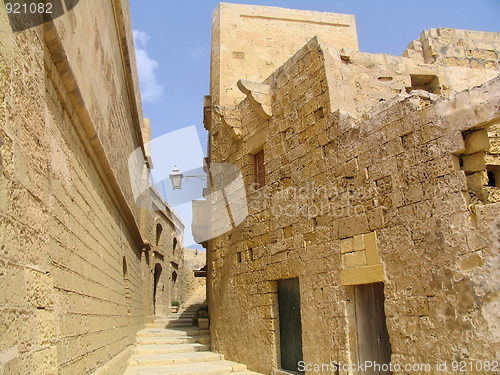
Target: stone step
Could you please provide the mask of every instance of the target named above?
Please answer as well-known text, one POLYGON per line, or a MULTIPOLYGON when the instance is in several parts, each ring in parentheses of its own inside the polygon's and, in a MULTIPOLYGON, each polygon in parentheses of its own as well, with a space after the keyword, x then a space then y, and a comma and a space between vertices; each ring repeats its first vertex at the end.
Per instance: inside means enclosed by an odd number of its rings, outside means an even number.
POLYGON ((170 318, 172 319, 158 320, 147 323, 148 324, 156 324, 158 325, 163 324, 163 325, 167 324, 171 322, 177 322, 182 321, 186 322, 191 321, 193 320, 189 318, 170 318))
POLYGON ((185 330, 197 328, 195 325, 194 327, 191 321, 188 325, 184 322, 173 322, 175 323, 163 324, 156 324, 146 325, 146 329, 187 329, 185 330))
POLYGON ((159 353, 148 354, 141 354, 133 355, 129 361, 129 365, 134 366, 154 366, 163 365, 182 364, 200 362, 211 362, 224 360, 224 356, 220 354, 207 351, 196 351, 194 352, 167 353, 157 354, 159 353))
POLYGON ((175 321, 167 323, 165 327, 167 328, 176 327, 184 327, 188 328, 190 327, 194 327, 192 321, 192 320, 188 322, 181 321, 177 322, 175 321))
MULTIPOLYGON (((159 322, 155 323, 148 323, 146 324, 146 328, 166 328, 169 323, 173 323, 171 322, 159 322)), ((192 326, 192 323, 188 325, 186 322, 181 322, 185 325, 188 326, 192 326)), ((179 322, 176 322, 176 324, 179 324, 179 322)))
POLYGON ((189 325, 176 323, 177 324, 170 324, 164 325, 166 324, 160 325, 156 325, 146 326, 146 329, 183 329, 187 330, 192 329, 198 328, 197 327, 190 324, 189 325))
POLYGON ((153 322, 147 323, 145 328, 137 333, 137 343, 124 375, 214 375, 221 374, 242 375, 261 375, 247 370, 247 365, 225 360, 223 355, 210 351, 210 337, 209 330, 201 330, 193 326, 192 322, 196 312, 201 305, 205 303, 205 294, 203 290, 202 298, 189 300, 192 305, 188 305, 176 314, 171 314, 167 316, 155 316, 153 322))
MULTIPOLYGON (((193 326, 192 322, 188 324, 187 324, 183 322, 172 322, 162 327, 165 328, 184 328, 186 329, 196 327, 194 326, 193 326)), ((157 326, 156 328, 158 328, 157 326)))
POLYGON ((155 323, 161 323, 178 322, 183 321, 187 322, 192 321, 192 318, 190 317, 184 317, 178 316, 180 317, 173 317, 165 319, 159 319, 152 322, 155 323))
POLYGON ((149 355, 154 354, 177 353, 185 353, 203 351, 210 351, 210 345, 198 343, 184 343, 182 344, 145 344, 138 346, 134 349, 134 354, 147 354, 149 355))
POLYGON ((188 316, 180 316, 182 315, 173 316, 171 315, 165 318, 157 319, 153 320, 153 323, 166 323, 178 320, 188 320, 192 318, 188 316))
POLYGON ((161 322, 147 323, 147 327, 164 327, 168 325, 171 326, 183 326, 181 325, 188 326, 192 326, 192 319, 173 319, 175 320, 161 322))
POLYGON ((180 329, 172 328, 147 328, 142 330, 137 333, 137 337, 149 337, 153 336, 160 337, 184 337, 188 336, 193 337, 198 336, 209 335, 209 330, 202 330, 195 327, 183 328, 185 329, 179 328, 180 329))
POLYGON ((164 344, 176 344, 193 343, 197 343, 206 344, 210 343, 210 335, 201 335, 199 336, 172 337, 156 337, 158 336, 150 337, 137 337, 137 345, 164 344))
POLYGON ((246 365, 224 360, 219 361, 181 364, 174 364, 166 366, 129 366, 123 375, 209 375, 224 374, 245 371, 246 369, 246 365))

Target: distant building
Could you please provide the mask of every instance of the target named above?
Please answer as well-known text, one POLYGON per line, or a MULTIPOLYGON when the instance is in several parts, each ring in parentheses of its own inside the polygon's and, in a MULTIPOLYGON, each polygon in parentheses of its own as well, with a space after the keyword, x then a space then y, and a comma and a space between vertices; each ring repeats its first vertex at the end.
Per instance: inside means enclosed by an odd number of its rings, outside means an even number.
MULTIPOLYGON (((267 7, 221 3, 214 12, 210 96, 205 99, 205 127, 209 130, 208 164, 229 163, 239 166, 245 183, 249 215, 240 225, 212 239, 202 236, 207 252, 207 283, 213 348, 230 359, 248 364, 250 369, 267 374, 277 369, 302 370, 296 365, 335 364, 346 366, 367 361, 402 365, 451 363, 455 361, 498 361, 500 332, 498 283, 500 248, 500 84, 499 71, 500 33, 439 28, 422 32, 420 38, 410 43, 402 57, 359 52, 354 16, 267 7)), ((194 210, 212 213, 211 218, 201 217, 192 226, 201 232, 208 221, 216 228, 232 208, 222 214, 201 203, 194 210)), ((331 369, 308 369, 306 373, 336 373, 331 369)), ((421 374, 424 370, 406 369, 394 373, 421 374)), ((338 373, 350 374, 342 366, 338 373)), ((211 208, 217 207, 212 194, 211 208)))

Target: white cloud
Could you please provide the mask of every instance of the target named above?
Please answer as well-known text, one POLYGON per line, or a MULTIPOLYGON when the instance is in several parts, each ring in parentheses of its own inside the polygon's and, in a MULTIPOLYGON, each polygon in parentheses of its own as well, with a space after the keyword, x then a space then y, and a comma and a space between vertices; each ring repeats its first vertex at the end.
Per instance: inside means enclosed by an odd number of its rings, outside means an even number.
POLYGON ((144 102, 154 102, 158 100, 163 93, 163 86, 158 81, 155 70, 159 67, 159 63, 148 55, 146 47, 150 37, 146 32, 138 30, 133 30, 136 57, 139 77, 141 92, 141 97, 144 102))

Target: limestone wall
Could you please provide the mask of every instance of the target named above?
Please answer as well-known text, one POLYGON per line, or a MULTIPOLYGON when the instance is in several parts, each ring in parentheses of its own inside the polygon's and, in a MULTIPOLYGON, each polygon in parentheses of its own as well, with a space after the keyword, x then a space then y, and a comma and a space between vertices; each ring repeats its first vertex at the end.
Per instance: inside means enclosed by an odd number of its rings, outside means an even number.
MULTIPOLYGON (((12 33, 4 8, 0 8, 0 136, 4 142, 0 149, 0 372, 12 374, 85 374, 97 370, 118 375, 123 370, 137 331, 142 327, 152 308, 152 301, 145 301, 143 295, 152 283, 152 275, 146 271, 145 244, 154 240, 142 234, 140 209, 133 200, 126 159, 135 148, 144 148, 141 132, 143 123, 127 1, 108 1, 82 1, 71 11, 52 22, 16 33, 12 33)), ((169 236, 173 228, 166 227, 169 236)))
POLYGON ((149 194, 145 196, 150 202, 142 201, 151 210, 144 210, 145 221, 143 227, 143 237, 149 241, 144 252, 144 278, 149 281, 145 284, 143 297, 146 305, 151 307, 146 315, 156 315, 169 314, 171 310, 171 302, 175 300, 180 302, 185 298, 184 285, 185 281, 182 275, 182 269, 184 261, 183 244, 183 233, 184 225, 182 221, 157 192, 150 185, 149 194))
POLYGON ((267 77, 312 38, 317 35, 323 37, 329 44, 338 48, 346 47, 356 51, 358 47, 354 16, 350 15, 297 10, 273 7, 220 3, 214 12, 213 21, 211 78, 211 93, 215 102, 223 106, 233 106, 244 98, 236 86, 236 82, 241 78, 259 82, 263 81, 267 77))
MULTIPOLYGON (((230 358, 248 364, 252 370, 266 373, 280 367, 279 325, 277 280, 298 277, 300 285, 302 336, 304 361, 308 363, 356 363, 358 357, 353 285, 384 282, 386 321, 392 349, 392 362, 400 364, 429 363, 466 359, 481 360, 498 360, 498 322, 494 312, 498 303, 495 275, 499 252, 498 231, 499 203, 471 202, 463 158, 470 153, 483 153, 488 146, 472 151, 463 137, 489 126, 491 135, 500 119, 498 109, 500 79, 486 81, 499 72, 494 70, 478 77, 483 86, 461 92, 447 99, 424 91, 404 92, 406 61, 411 67, 410 59, 382 56, 364 57, 364 66, 355 71, 356 53, 351 67, 341 68, 350 56, 314 38, 261 84, 257 83, 244 100, 232 109, 213 114, 210 124, 210 162, 237 164, 241 169, 247 191, 249 215, 239 227, 208 242, 208 293, 213 348, 230 358), (341 83, 353 78, 373 60, 372 70, 363 72, 368 83, 384 76, 392 63, 401 79, 378 87, 385 99, 380 102, 372 92, 350 117, 341 83), (255 192, 253 156, 258 150, 264 150, 266 185, 255 192), (398 85, 402 92, 393 92, 391 85, 398 85)), ((344 89, 356 90, 361 95, 363 90, 345 84, 344 89)))
POLYGON ((437 28, 423 31, 419 39, 411 42, 403 55, 421 62, 432 63, 437 63, 449 66, 455 66, 475 68, 481 68, 498 69, 499 65, 498 45, 500 42, 500 36, 494 32, 489 32, 443 28, 437 28))
MULTIPOLYGON (((445 58, 433 62, 425 63, 413 58, 402 57, 383 54, 372 54, 327 46, 325 53, 328 79, 330 83, 329 94, 338 108, 356 117, 360 117, 376 103, 390 100, 398 96, 402 96, 413 90, 424 90, 436 94, 448 96, 474 86, 480 85, 496 77, 500 71, 498 66, 494 64, 476 64, 472 67, 448 65, 445 58)), ((500 53, 495 39, 496 33, 489 33, 494 35, 486 40, 492 45, 490 53, 495 54, 500 53)), ((463 39, 464 49, 475 47, 474 40, 463 39)))

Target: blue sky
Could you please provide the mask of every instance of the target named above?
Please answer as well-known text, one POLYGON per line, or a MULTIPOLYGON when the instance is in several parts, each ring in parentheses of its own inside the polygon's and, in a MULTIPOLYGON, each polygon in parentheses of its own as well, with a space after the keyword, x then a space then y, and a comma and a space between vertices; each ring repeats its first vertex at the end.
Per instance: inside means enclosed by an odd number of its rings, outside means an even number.
MULTIPOLYGON (((212 12, 219 2, 210 0, 130 0, 131 13, 136 45, 136 54, 140 79, 144 116, 150 118, 153 137, 158 137, 170 132, 195 125, 201 145, 186 140, 185 150, 191 150, 190 154, 197 157, 206 151, 207 134, 203 127, 203 96, 209 94, 210 52, 212 12)), ((418 38, 423 29, 442 27, 488 31, 500 31, 500 0, 423 0, 417 1, 397 0, 310 0, 306 1, 292 0, 255 0, 249 1, 241 0, 236 3, 277 6, 289 8, 355 14, 360 51, 401 55, 408 43, 418 38)), ((186 223, 185 245, 191 245, 190 232, 191 213, 190 202, 174 208, 186 223)), ((182 164, 182 160, 167 160, 156 157, 153 148, 153 158, 156 169, 172 170, 171 165, 182 164)), ((201 192, 202 183, 192 179, 183 183, 195 187, 201 192)))

